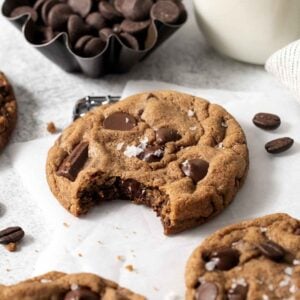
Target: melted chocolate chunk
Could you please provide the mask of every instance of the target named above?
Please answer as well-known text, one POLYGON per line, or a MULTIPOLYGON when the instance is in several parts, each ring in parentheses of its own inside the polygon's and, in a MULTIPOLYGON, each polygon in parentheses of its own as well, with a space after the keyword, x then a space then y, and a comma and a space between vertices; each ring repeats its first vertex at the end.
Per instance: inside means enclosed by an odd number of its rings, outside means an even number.
POLYGON ((181 135, 174 129, 168 128, 161 128, 156 131, 156 140, 158 144, 163 145, 161 144, 166 144, 167 142, 176 141, 180 139, 181 139, 181 135))
POLYGON ((214 259, 216 263, 216 269, 224 271, 225 270, 229 270, 238 265, 239 263, 240 252, 238 250, 230 248, 225 248, 214 251, 210 256, 210 259, 214 259))
POLYGON ((195 299, 198 300, 216 300, 218 295, 218 288, 214 283, 210 282, 203 282, 197 290, 195 299))
POLYGON ((241 285, 237 285, 234 289, 230 290, 227 295, 228 300, 246 300, 247 298, 248 288, 247 284, 246 286, 241 285))
POLYGON ((272 241, 269 241, 262 243, 257 246, 261 253, 268 258, 274 261, 279 261, 283 260, 286 254, 286 252, 284 248, 272 241))
POLYGON ((88 158, 88 148, 89 144, 86 142, 82 142, 75 147, 69 156, 67 156, 58 169, 56 173, 58 176, 62 176, 72 181, 75 181, 76 177, 83 167, 88 158))
POLYGON ((134 128, 137 124, 137 122, 135 118, 131 115, 127 113, 121 112, 115 112, 107 117, 103 122, 103 126, 105 129, 116 130, 124 131, 128 131, 134 128))
POLYGON ((163 158, 164 152, 163 148, 159 146, 149 146, 137 157, 140 159, 150 163, 159 161, 163 158))
POLYGON ((182 163, 181 168, 184 174, 189 177, 196 183, 203 179, 207 175, 209 167, 209 163, 207 161, 200 159, 193 159, 189 160, 186 160, 186 161, 182 163))

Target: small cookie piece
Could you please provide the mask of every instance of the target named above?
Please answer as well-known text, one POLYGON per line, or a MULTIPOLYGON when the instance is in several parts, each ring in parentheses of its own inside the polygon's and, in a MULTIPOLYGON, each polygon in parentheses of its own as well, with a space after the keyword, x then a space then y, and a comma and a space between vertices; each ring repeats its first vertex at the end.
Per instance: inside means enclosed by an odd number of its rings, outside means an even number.
POLYGON ((12 132, 15 127, 17 119, 17 106, 16 99, 14 94, 13 89, 9 82, 4 73, 0 72, 0 150, 2 150, 8 142, 12 132))
POLYGON ((231 115, 218 105, 212 104, 203 99, 173 91, 160 91, 135 95, 115 104, 98 107, 77 120, 66 129, 49 152, 47 162, 47 179, 52 192, 64 207, 77 216, 87 213, 90 208, 102 202, 117 199, 129 200, 136 204, 143 204, 152 208, 161 217, 165 234, 172 234, 194 227, 207 221, 219 213, 230 204, 245 179, 248 168, 248 151, 243 130, 231 115))
POLYGON ((278 300, 289 299, 300 299, 300 234, 299 236, 300 221, 293 218, 286 214, 273 214, 226 227, 209 236, 193 253, 188 261, 186 269, 186 300, 221 300, 226 299, 231 300, 262 299, 278 300))
POLYGON ((47 300, 55 299, 64 300, 86 299, 93 300, 140 300, 146 300, 146 298, 140 295, 134 293, 127 289, 121 287, 111 281, 92 274, 85 273, 73 274, 67 274, 59 272, 51 272, 44 275, 10 286, 4 286, 0 285, 0 300, 22 300, 27 299, 34 300, 38 300, 42 299, 47 300))

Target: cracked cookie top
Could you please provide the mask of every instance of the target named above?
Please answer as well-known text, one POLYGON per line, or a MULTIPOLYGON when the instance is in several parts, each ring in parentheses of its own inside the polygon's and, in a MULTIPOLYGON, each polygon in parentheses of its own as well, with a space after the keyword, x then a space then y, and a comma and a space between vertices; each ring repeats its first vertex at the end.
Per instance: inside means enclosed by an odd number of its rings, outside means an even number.
POLYGON ((9 82, 4 73, 0 72, 0 150, 4 148, 8 141, 12 131, 15 127, 16 122, 17 118, 17 105, 13 89, 9 82))
POLYGON ((236 120, 220 106, 193 96, 172 91, 158 91, 135 95, 115 104, 99 107, 76 121, 67 128, 49 151, 47 163, 47 177, 52 192, 65 207, 76 216, 86 213, 90 207, 102 201, 118 198, 127 199, 139 204, 145 204, 153 208, 162 219, 165 233, 174 233, 201 224, 221 211, 231 202, 244 180, 248 169, 248 152, 245 135, 236 120))
POLYGON ((0 300, 22 300, 26 299, 35 300, 53 300, 51 299, 60 300, 73 300, 77 299, 98 300, 145 300, 146 298, 119 286, 115 283, 111 281, 92 274, 85 273, 73 274, 67 274, 59 272, 51 272, 44 275, 10 286, 0 286, 0 300))
POLYGON ((300 221, 292 218, 284 213, 271 215, 229 226, 216 232, 205 240, 193 253, 189 259, 186 270, 187 300, 244 300, 248 299, 267 300, 295 300, 300 299, 300 221))

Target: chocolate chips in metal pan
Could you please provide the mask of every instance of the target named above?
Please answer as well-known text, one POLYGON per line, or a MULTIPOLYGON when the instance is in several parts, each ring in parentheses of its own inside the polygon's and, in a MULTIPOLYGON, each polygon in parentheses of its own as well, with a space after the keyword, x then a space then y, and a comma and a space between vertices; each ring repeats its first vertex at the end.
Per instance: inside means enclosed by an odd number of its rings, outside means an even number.
POLYGON ((158 46, 185 23, 188 15, 181 1, 165 0, 156 1, 152 0, 124 0, 120 1, 92 0, 70 0, 66 1, 60 0, 42 0, 32 1, 6 0, 3 5, 2 10, 3 15, 20 28, 24 25, 24 33, 26 40, 39 50, 51 60, 65 70, 69 72, 82 72, 91 77, 99 77, 105 74, 126 72, 134 65, 153 51, 158 46))

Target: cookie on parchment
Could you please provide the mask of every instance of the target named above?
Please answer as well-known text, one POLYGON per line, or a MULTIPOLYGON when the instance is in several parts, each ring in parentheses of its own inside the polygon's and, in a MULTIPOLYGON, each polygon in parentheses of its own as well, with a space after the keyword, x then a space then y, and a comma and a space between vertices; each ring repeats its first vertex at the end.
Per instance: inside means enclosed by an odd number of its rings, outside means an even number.
POLYGON ((10 286, 0 286, 0 300, 22 300, 26 299, 31 300, 74 300, 78 299, 93 300, 145 300, 146 298, 119 286, 115 283, 111 281, 92 274, 85 273, 73 274, 67 274, 59 272, 51 272, 44 275, 10 286))
POLYGON ((104 201, 119 199, 130 200, 134 203, 149 206, 160 216, 166 234, 176 233, 203 223, 219 213, 230 204, 245 179, 248 168, 248 152, 245 135, 236 120, 224 109, 203 99, 173 91, 160 91, 135 95, 115 104, 99 107, 77 120, 65 130, 48 153, 47 166, 47 180, 53 193, 64 207, 76 216, 87 213, 90 208, 104 201))
POLYGON ((4 73, 0 72, 0 151, 5 147, 8 142, 12 132, 15 127, 17 119, 17 105, 14 93, 12 87, 8 81, 4 73))
POLYGON ((193 253, 189 259, 186 269, 186 300, 296 300, 300 299, 300 221, 292 218, 285 214, 275 214, 225 227, 207 238, 193 253))

